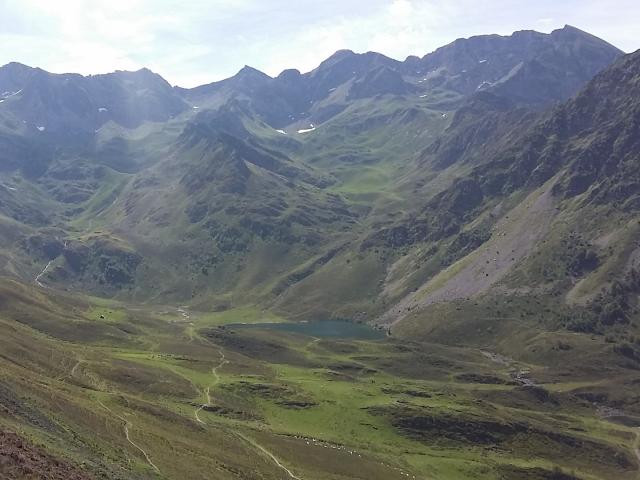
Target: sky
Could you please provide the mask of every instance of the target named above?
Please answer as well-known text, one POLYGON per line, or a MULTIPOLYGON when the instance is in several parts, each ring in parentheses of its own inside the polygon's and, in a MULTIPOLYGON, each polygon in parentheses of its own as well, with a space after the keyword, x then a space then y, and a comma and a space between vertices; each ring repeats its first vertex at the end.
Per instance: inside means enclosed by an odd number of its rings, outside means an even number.
POLYGON ((288 68, 310 71, 337 50, 347 48, 357 52, 376 51, 401 61, 409 55, 422 56, 458 38, 490 33, 509 34, 516 30, 531 29, 547 33, 568 23, 600 37, 629 53, 640 48, 640 9, 636 0, 307 0, 0 0, 0 65, 15 61, 57 73, 97 74, 118 70, 136 70, 145 66, 160 74, 174 85, 192 87, 232 76, 246 64, 273 76, 288 68))

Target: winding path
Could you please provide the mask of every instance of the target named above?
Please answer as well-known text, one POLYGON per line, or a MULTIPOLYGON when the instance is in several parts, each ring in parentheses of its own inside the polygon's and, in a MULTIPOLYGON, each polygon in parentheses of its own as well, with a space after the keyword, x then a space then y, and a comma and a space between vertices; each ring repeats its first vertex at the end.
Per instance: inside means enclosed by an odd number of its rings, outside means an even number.
POLYGON ((50 260, 45 267, 35 278, 35 283, 39 286, 45 288, 47 286, 43 284, 39 281, 42 277, 47 271, 51 264, 52 264, 53 260, 50 260))
POLYGON ((60 381, 67 379, 67 378, 72 379, 75 375, 77 372, 77 370, 81 364, 85 362, 85 360, 79 357, 77 357, 77 361, 71 369, 68 374, 62 376, 56 379, 60 381))
POLYGON ((129 429, 133 427, 133 424, 121 416, 115 413, 100 400, 98 399, 97 401, 101 406, 115 417, 124 422, 124 429, 126 440, 135 448, 142 453, 149 465, 159 474, 161 473, 157 466, 153 463, 146 451, 130 439, 129 429))
POLYGON ((279 460, 270 452, 258 443, 243 434, 238 432, 234 432, 237 436, 257 449, 266 455, 281 469, 286 472, 289 478, 296 480, 303 480, 291 472, 288 468, 281 464, 279 460))
MULTIPOLYGON (((197 422, 203 425, 208 425, 199 417, 199 413, 205 408, 211 405, 211 395, 210 397, 211 388, 215 387, 220 381, 218 370, 230 362, 225 357, 224 352, 220 349, 218 352, 220 356, 220 362, 217 366, 212 368, 211 373, 215 377, 214 381, 205 391, 206 399, 207 403, 199 406, 195 411, 195 418, 197 422)), ((276 464, 277 467, 281 469, 293 480, 303 480, 293 473, 277 459, 278 458, 260 444, 243 434, 232 430, 231 433, 250 445, 265 455, 276 464)))
MULTIPOLYGON (((226 358, 224 351, 218 347, 218 353, 220 357, 220 362, 210 370, 214 378, 214 382, 205 389, 204 392, 206 399, 206 403, 197 407, 194 413, 195 420, 200 424, 205 425, 209 425, 199 417, 200 412, 211 405, 211 389, 220 383, 220 376, 217 371, 230 362, 226 358)), ((257 442, 243 434, 230 429, 229 433, 233 434, 252 447, 268 457, 279 468, 285 472, 290 479, 297 480, 303 480, 297 476, 279 461, 277 457, 257 442)), ((191 318, 186 306, 181 306, 176 309, 178 313, 182 316, 185 322, 189 322, 191 318)), ((151 463, 148 457, 147 460, 151 463)), ((138 449, 142 450, 136 446, 138 449)))
POLYGON ((211 372, 215 379, 214 383, 209 386, 205 389, 206 400, 206 404, 201 405, 196 409, 195 413, 195 417, 197 421, 201 424, 206 424, 199 418, 199 413, 205 408, 210 406, 211 404, 210 390, 220 382, 220 377, 217 371, 225 365, 229 363, 225 356, 224 352, 220 349, 218 352, 220 356, 221 360, 217 366, 212 368, 211 372))
POLYGON ((85 360, 79 359, 75 365, 73 367, 70 372, 70 377, 74 377, 76 372, 78 368, 84 361, 85 360))

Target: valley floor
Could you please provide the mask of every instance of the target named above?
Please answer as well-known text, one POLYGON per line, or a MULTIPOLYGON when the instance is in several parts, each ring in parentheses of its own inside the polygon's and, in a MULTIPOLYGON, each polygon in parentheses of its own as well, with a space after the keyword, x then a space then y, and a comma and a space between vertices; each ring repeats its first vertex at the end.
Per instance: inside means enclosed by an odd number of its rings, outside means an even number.
POLYGON ((638 416, 617 412, 615 418, 603 415, 596 398, 581 393, 591 386, 606 387, 607 378, 594 382, 554 378, 551 371, 492 352, 383 338, 378 340, 313 336, 260 327, 262 312, 242 310, 210 314, 191 312, 185 307, 137 307, 96 300, 54 299, 35 289, 31 298, 3 304, 0 323, 1 339, 0 422, 3 453, 11 442, 23 445, 27 454, 2 453, 0 478, 42 478, 307 479, 633 479, 638 477, 638 416), (54 476, 61 467, 76 476, 54 476), (238 321, 259 325, 236 327, 238 321))

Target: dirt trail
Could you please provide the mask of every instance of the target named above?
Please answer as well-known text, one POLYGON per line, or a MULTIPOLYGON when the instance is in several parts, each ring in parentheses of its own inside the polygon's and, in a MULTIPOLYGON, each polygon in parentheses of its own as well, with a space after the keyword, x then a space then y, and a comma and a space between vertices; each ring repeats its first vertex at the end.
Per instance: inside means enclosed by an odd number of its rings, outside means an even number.
MULTIPOLYGON (((237 431, 230 431, 230 432, 259 451, 273 461, 277 467, 283 470, 287 474, 289 478, 296 480, 303 480, 294 474, 278 460, 278 458, 264 447, 254 440, 237 431)), ((218 350, 220 357, 220 362, 216 367, 212 368, 212 374, 214 377, 214 381, 210 386, 206 388, 205 392, 207 403, 197 408, 195 412, 195 418, 198 423, 205 425, 208 425, 199 417, 199 413, 205 408, 211 405, 211 395, 210 397, 211 388, 215 387, 220 381, 218 370, 229 363, 222 350, 218 350)))
POLYGON ((69 373, 58 378, 57 380, 61 381, 68 378, 73 378, 77 372, 77 370, 80 366, 82 364, 86 361, 78 356, 76 362, 69 372, 69 373))
POLYGON ((40 280, 44 274, 45 275, 47 271, 51 264, 52 264, 53 260, 50 260, 45 267, 35 278, 35 283, 39 286, 47 289, 46 285, 42 284, 40 280))
POLYGON ((85 361, 81 359, 79 359, 75 365, 73 367, 70 372, 70 377, 74 377, 78 367, 85 361))
POLYGON ((189 343, 193 343, 197 335, 196 334, 193 321, 192 320, 190 312, 187 310, 187 306, 181 306, 176 308, 176 310, 182 317, 182 321, 179 323, 185 323, 189 325, 185 328, 185 332, 189 339, 189 343))
POLYGON ((176 308, 176 310, 183 318, 184 322, 189 322, 191 318, 191 317, 190 313, 185 309, 188 307, 184 306, 183 306, 176 308))
POLYGON ((281 469, 291 478, 297 480, 303 480, 291 472, 288 468, 281 464, 279 460, 270 452, 258 443, 243 434, 238 432, 234 432, 237 436, 254 447, 267 456, 281 469))
POLYGON ((217 371, 225 365, 229 363, 225 356, 224 352, 221 350, 219 350, 220 362, 217 366, 212 368, 211 372, 215 379, 214 383, 213 383, 205 389, 206 404, 201 405, 196 409, 195 413, 195 417, 197 421, 201 424, 206 424, 199 418, 199 413, 205 408, 211 406, 211 398, 210 394, 211 388, 216 386, 220 381, 220 377, 217 371))
POLYGON ((146 451, 130 439, 130 434, 129 429, 133 428, 133 424, 129 421, 121 416, 115 413, 100 400, 98 399, 97 401, 101 406, 115 417, 124 422, 124 429, 126 440, 134 447, 141 452, 150 466, 159 474, 161 473, 157 466, 153 463, 146 451))

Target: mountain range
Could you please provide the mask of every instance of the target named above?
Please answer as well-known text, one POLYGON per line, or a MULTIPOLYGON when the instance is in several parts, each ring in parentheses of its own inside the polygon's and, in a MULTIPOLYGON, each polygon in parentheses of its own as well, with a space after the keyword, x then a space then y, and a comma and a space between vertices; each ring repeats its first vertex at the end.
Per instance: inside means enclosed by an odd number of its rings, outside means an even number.
MULTIPOLYGON (((539 381, 553 384, 570 379, 573 395, 640 417, 635 389, 640 361, 638 302, 640 291, 640 53, 627 54, 578 28, 567 26, 549 34, 527 31, 460 39, 429 54, 400 61, 372 52, 338 51, 308 74, 289 69, 274 78, 247 66, 231 78, 190 89, 175 87, 148 69, 99 75, 53 74, 13 62, 0 68, 0 274, 4 282, 0 310, 47 334, 73 342, 72 333, 45 327, 21 305, 31 294, 40 308, 58 318, 74 296, 148 309, 171 304, 206 314, 250 311, 291 321, 346 320, 373 325, 400 345, 415 342, 489 355, 491 361, 537 365, 539 381)), ((633 478, 632 460, 617 452, 618 464, 605 466, 591 478, 633 478)), ((199 333, 233 350, 235 343, 223 331, 199 333)), ((123 331, 90 327, 97 338, 119 339, 123 331)), ((584 478, 577 476, 521 476, 501 470, 503 478, 584 478)), ((397 428, 413 406, 392 413, 397 428)), ((374 407, 375 415, 390 416, 388 405, 374 407)), ((128 334, 152 324, 130 322, 128 334)), ((412 436, 427 435, 412 422, 412 436)), ((258 345, 248 338, 245 353, 258 345)), ((283 351, 269 343, 276 358, 283 351)))

